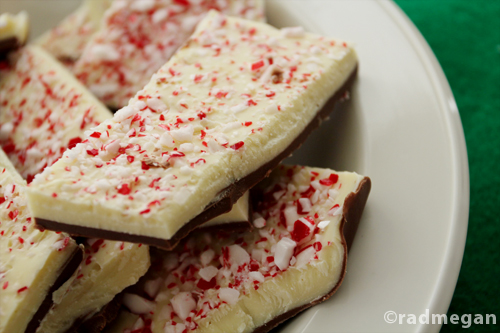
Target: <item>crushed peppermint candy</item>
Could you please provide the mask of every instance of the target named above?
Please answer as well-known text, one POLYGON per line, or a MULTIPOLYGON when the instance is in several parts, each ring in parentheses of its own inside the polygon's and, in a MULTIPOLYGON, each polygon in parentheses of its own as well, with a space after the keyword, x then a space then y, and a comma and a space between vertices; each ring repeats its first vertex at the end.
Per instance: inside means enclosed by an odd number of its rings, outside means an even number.
MULTIPOLYGON (((141 0, 127 0, 123 1, 114 1, 109 9, 105 13, 103 22, 97 33, 93 35, 78 61, 74 65, 73 70, 76 76, 107 105, 113 108, 123 107, 149 80, 152 76, 190 36, 198 23, 210 9, 215 9, 224 14, 262 21, 264 17, 262 3, 257 0, 213 0, 201 1, 141 0)), ((207 77, 203 72, 192 76, 193 83, 203 83, 207 77)), ((161 104, 158 109, 154 103, 147 103, 150 108, 161 110, 161 104)))
MULTIPOLYGON (((65 223, 111 230, 121 230, 168 240, 187 222, 202 212, 218 193, 237 179, 242 179, 257 167, 265 154, 272 154, 286 146, 286 138, 292 139, 299 135, 306 123, 298 120, 317 115, 316 105, 305 108, 303 101, 310 85, 317 90, 324 86, 321 82, 338 77, 339 67, 355 69, 357 60, 352 49, 325 37, 309 34, 298 40, 296 32, 293 38, 272 27, 222 15, 212 10, 199 25, 195 33, 173 57, 154 75, 149 83, 131 99, 128 105, 117 112, 113 118, 88 131, 86 136, 70 150, 51 168, 38 175, 32 183, 30 193, 45 196, 45 192, 56 193, 58 198, 52 198, 53 208, 62 204, 62 199, 71 196, 76 204, 92 202, 94 215, 65 223), (345 63, 331 58, 340 51, 345 53, 345 63), (235 113, 232 107, 245 104, 245 110, 235 113), (277 110, 269 115, 265 110, 271 105, 277 110), (313 55, 308 51, 318 47, 322 52, 313 55), (313 71, 307 66, 312 60, 317 66, 313 71), (140 231, 134 227, 138 220, 142 221, 140 231), (264 82, 259 79, 266 73, 270 75, 264 82), (169 228, 158 228, 162 223, 169 228), (207 186, 208 181, 213 182, 214 186, 207 186), (197 81, 197 75, 204 75, 197 81)), ((291 233, 300 215, 311 215, 312 208, 320 199, 322 188, 335 181, 329 175, 325 175, 299 191, 303 194, 296 207, 287 207, 284 212, 285 227, 291 233)), ((307 242, 310 234, 295 233, 296 242, 307 242)), ((328 89, 315 99, 325 101, 332 95, 328 89)), ((36 214, 44 215, 47 208, 39 206, 33 208, 36 214)), ((272 196, 275 200, 285 193, 283 188, 272 196)), ((262 220, 258 220, 257 225, 267 229, 262 220)), ((276 155, 266 155, 266 159, 270 160, 276 155)), ((345 78, 351 69, 345 69, 345 78)))
POLYGON ((254 220, 266 219, 266 224, 252 232, 231 234, 221 231, 216 234, 206 232, 193 234, 179 244, 175 250, 168 252, 152 250, 152 265, 142 282, 132 288, 126 299, 126 305, 130 311, 140 316, 143 329, 162 330, 169 332, 176 332, 176 327, 183 327, 183 332, 190 332, 195 330, 207 320, 213 311, 225 306, 234 306, 243 297, 259 290, 262 284, 292 269, 301 269, 319 259, 321 251, 326 248, 332 246, 332 242, 325 238, 325 230, 332 218, 328 213, 331 206, 343 199, 338 196, 328 195, 332 189, 338 190, 341 185, 340 181, 327 186, 321 185, 318 189, 318 200, 307 213, 298 211, 299 201, 310 194, 306 191, 300 192, 296 190, 302 186, 309 187, 311 177, 328 174, 330 170, 315 169, 291 166, 280 166, 270 177, 272 181, 263 183, 256 188, 253 215, 254 220), (296 218, 293 229, 289 232, 283 213, 286 208, 296 209, 296 218))
MULTIPOLYGON (((0 106, 2 110, 0 114, 0 145, 18 171, 29 183, 35 175, 58 160, 67 148, 73 147, 75 142, 81 142, 85 130, 97 125, 103 120, 111 118, 111 113, 74 79, 68 71, 60 66, 56 61, 38 47, 30 46, 21 50, 12 57, 8 68, 0 70, 0 106)), ((91 156, 96 156, 98 152, 91 149, 87 151, 91 156)), ((95 132, 91 136, 101 135, 95 132)))

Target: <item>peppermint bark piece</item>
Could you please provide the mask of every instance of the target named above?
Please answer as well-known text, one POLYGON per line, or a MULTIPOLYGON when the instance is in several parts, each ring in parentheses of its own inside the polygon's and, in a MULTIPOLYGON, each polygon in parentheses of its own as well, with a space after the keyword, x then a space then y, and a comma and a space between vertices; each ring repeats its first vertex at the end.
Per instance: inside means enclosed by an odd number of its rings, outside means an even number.
POLYGON ((74 73, 90 90, 112 109, 117 109, 127 105, 128 101, 141 89, 146 85, 153 75, 192 34, 196 25, 206 14, 212 8, 228 15, 238 16, 255 20, 264 20, 263 0, 215 0, 193 1, 149 0, 125 0, 114 2, 106 13, 102 26, 88 44, 79 60, 75 64, 74 73))
POLYGON ((34 41, 34 43, 45 49, 49 53, 67 66, 71 68, 74 64, 81 56, 86 46, 94 34, 99 30, 102 19, 106 10, 111 4, 113 0, 84 0, 80 6, 71 14, 64 19, 55 27, 45 33, 34 41))
POLYGON ((280 166, 270 177, 258 186, 254 201, 253 223, 261 227, 252 232, 232 235, 212 234, 208 233, 189 237, 172 252, 155 252, 151 269, 134 290, 123 295, 124 304, 128 310, 122 310, 117 323, 108 330, 113 333, 124 332, 266 332, 281 322, 307 308, 328 299, 339 287, 345 275, 348 248, 351 244, 370 190, 370 179, 354 173, 336 172, 332 170, 294 166, 280 166))
POLYGON ((20 47, 25 44, 28 37, 29 30, 29 26, 28 17, 27 13, 23 11, 15 15, 4 13, 0 14, 0 59, 5 54, 10 51, 20 47))
POLYGON ((15 170, 4 153, 0 149, 0 332, 34 332, 40 320, 48 310, 52 293, 66 281, 81 262, 82 255, 76 243, 67 234, 48 231, 41 231, 36 228, 30 211, 27 206, 26 189, 26 183, 15 170))
POLYGON ((85 141, 65 153, 60 160, 37 177, 30 187, 30 206, 33 210, 38 224, 46 228, 94 237, 143 243, 170 249, 197 226, 231 208, 232 204, 302 143, 309 133, 328 115, 349 89, 356 73, 357 59, 354 50, 344 42, 306 33, 301 28, 276 29, 266 24, 228 17, 212 11, 200 24, 192 37, 132 100, 128 106, 118 111, 112 119, 97 126, 85 141))
POLYGON ((85 256, 80 266, 70 279, 53 294, 53 304, 50 310, 41 323, 37 332, 46 332, 59 333, 66 332, 72 327, 77 327, 96 314, 118 294, 127 287, 136 283, 146 272, 150 265, 149 250, 148 246, 140 246, 131 243, 117 242, 94 239, 85 240, 85 256))
POLYGON ((47 166, 51 165, 62 156, 64 151, 82 141, 83 132, 105 120, 112 117, 111 112, 101 103, 56 60, 42 49, 36 46, 27 46, 10 56, 7 64, 0 69, 0 144, 18 171, 30 183, 33 177, 47 166))

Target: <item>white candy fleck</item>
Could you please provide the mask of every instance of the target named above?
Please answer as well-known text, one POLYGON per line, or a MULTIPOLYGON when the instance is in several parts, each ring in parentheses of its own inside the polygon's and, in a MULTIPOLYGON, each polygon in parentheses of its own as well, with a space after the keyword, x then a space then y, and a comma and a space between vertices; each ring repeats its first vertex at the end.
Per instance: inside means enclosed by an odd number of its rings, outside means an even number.
POLYGON ((289 238, 283 238, 277 243, 276 248, 275 257, 274 261, 280 270, 284 270, 288 268, 294 250, 297 244, 296 242, 289 238))
POLYGON ((174 311, 183 321, 189 316, 190 312, 196 308, 196 302, 193 298, 190 292, 180 292, 171 299, 171 303, 174 311))
POLYGON ((233 305, 237 303, 240 294, 238 290, 231 288, 220 288, 218 294, 219 298, 223 301, 228 303, 229 305, 233 305))
POLYGON ((212 266, 208 266, 199 270, 199 273, 200 277, 206 281, 210 281, 212 278, 216 276, 219 270, 216 267, 212 266))
POLYGON ((155 305, 155 303, 148 300, 135 294, 125 293, 123 297, 123 303, 132 313, 137 314, 145 314, 154 311, 155 305))
POLYGON ((305 31, 303 27, 299 26, 297 27, 292 27, 282 28, 281 30, 282 36, 289 38, 300 38, 305 36, 305 31))
POLYGON ((318 224, 318 228, 322 230, 326 228, 330 222, 331 221, 326 220, 324 221, 320 221, 318 224))

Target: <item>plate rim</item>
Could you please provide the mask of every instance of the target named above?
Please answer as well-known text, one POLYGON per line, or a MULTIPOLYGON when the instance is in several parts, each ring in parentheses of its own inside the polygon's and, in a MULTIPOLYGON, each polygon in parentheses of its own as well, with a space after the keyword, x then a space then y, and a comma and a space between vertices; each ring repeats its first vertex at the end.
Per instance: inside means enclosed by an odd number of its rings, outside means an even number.
MULTIPOLYGON (((452 170, 451 177, 452 186, 451 190, 452 196, 450 214, 452 224, 446 240, 447 245, 443 262, 430 300, 426 308, 432 313, 447 314, 459 276, 466 243, 470 205, 470 184, 468 158, 464 132, 458 108, 449 83, 441 66, 430 46, 416 26, 401 8, 392 0, 376 0, 379 5, 400 29, 417 54, 433 87, 443 118, 443 123, 447 130, 449 144, 451 149, 450 153, 452 170)), ((431 331, 439 332, 441 325, 421 324, 417 327, 416 332, 431 331)))

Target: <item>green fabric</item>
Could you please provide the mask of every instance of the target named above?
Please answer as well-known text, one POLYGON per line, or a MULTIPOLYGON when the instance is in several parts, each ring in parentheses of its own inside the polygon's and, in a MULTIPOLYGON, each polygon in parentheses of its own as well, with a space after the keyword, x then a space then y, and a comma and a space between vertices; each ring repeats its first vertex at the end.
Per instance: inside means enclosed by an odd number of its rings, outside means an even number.
MULTIPOLYGON (((469 223, 465 253, 458 281, 448 314, 481 314, 494 313, 497 318, 497 325, 473 325, 466 331, 471 332, 500 331, 500 171, 500 0, 396 0, 397 4, 402 8, 419 29, 430 45, 444 70, 457 102, 465 133, 469 162, 471 191, 469 223)), ((442 328, 442 332, 455 332, 465 330, 459 325, 448 324, 442 328)))

